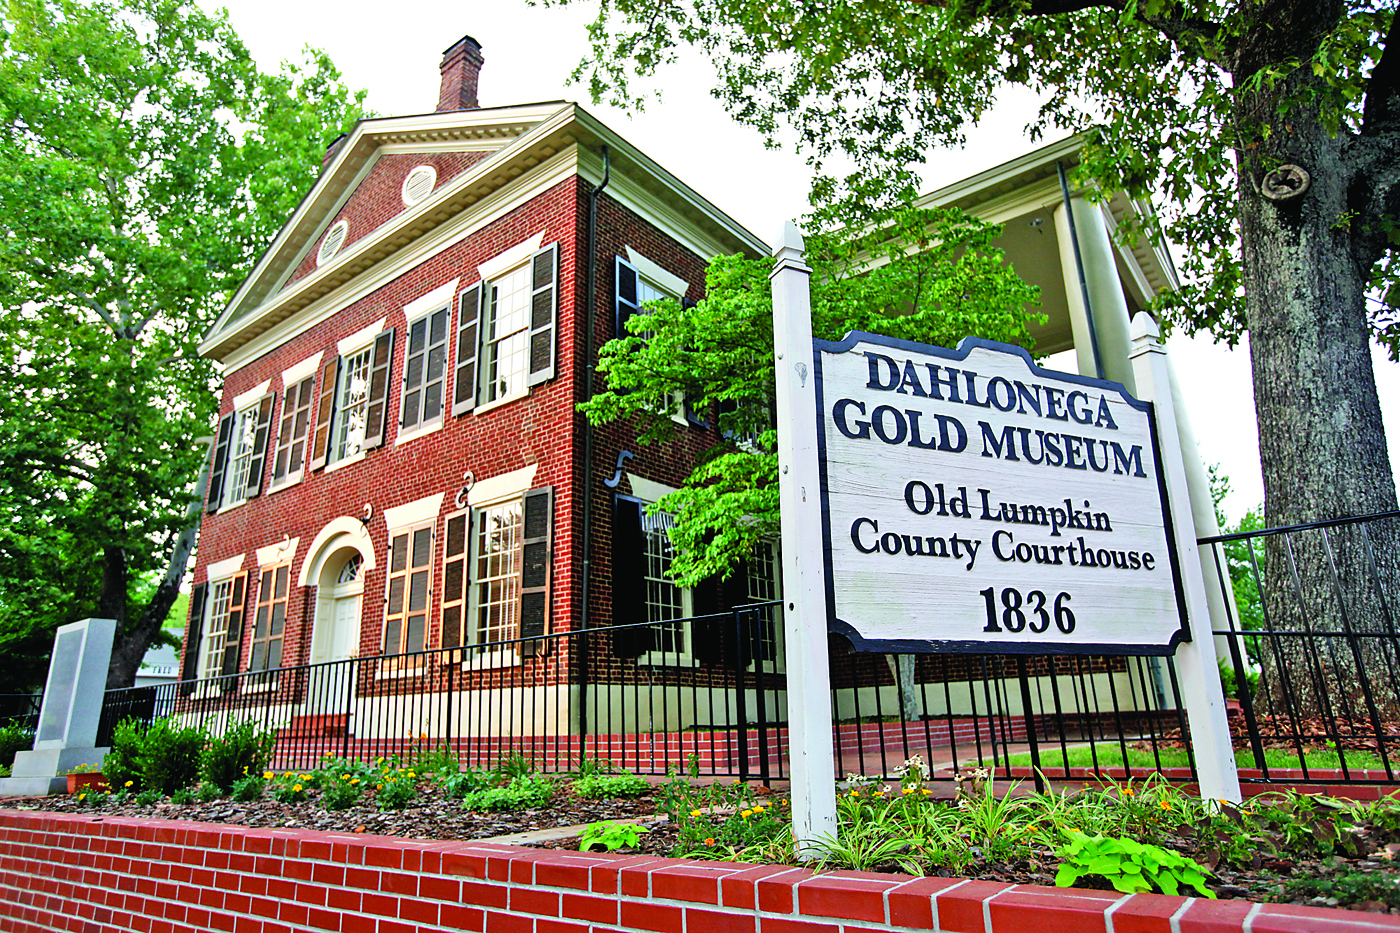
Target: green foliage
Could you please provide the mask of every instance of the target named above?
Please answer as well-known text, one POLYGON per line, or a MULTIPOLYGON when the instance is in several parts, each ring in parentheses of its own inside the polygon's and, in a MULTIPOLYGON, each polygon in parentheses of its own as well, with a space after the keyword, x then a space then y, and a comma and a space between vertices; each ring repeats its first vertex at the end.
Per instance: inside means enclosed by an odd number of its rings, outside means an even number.
POLYGON ((1072 832, 1057 853, 1064 860, 1055 877, 1056 886, 1069 886, 1085 876, 1103 877, 1117 890, 1124 893, 1146 893, 1156 891, 1176 896, 1183 887, 1190 887, 1203 897, 1215 898, 1215 894, 1206 885, 1207 871, 1192 860, 1172 851, 1130 839, 1086 835, 1080 832, 1072 832))
POLYGON ((612 821, 603 821, 589 824, 580 838, 579 850, 583 852, 596 851, 612 852, 624 848, 635 848, 639 842, 641 830, 637 825, 612 821))
POLYGON ((495 771, 484 770, 468 767, 456 772, 438 775, 438 781, 447 797, 462 798, 468 794, 490 786, 496 782, 497 778, 495 771))
POLYGON ((1393 910, 1400 909, 1400 884, 1395 875, 1385 872, 1373 871, 1369 872, 1350 872, 1314 878, 1296 878, 1285 881, 1281 900, 1303 897, 1327 899, 1329 905, 1345 906, 1371 901, 1382 903, 1393 910))
MULTIPOLYGON (((195 788, 195 796, 198 801, 204 803, 208 803, 220 798, 221 792, 217 787, 211 784, 202 783, 195 788)), ((235 790, 237 786, 236 781, 235 790)))
MULTIPOLYGON (((232 783, 229 793, 235 801, 247 803, 262 799, 269 782, 264 773, 251 773, 239 777, 232 783)), ((217 799, 220 793, 219 788, 215 785, 207 783, 199 786, 201 799, 206 800, 217 799)))
POLYGON ((182 788, 177 790, 170 795, 170 802, 176 805, 185 806, 193 804, 196 799, 194 790, 190 788, 182 788))
POLYGON ((228 729, 220 736, 213 736, 204 750, 200 762, 200 778, 226 792, 230 791, 236 781, 247 775, 263 772, 270 761, 276 741, 276 733, 270 729, 264 729, 252 720, 244 720, 228 729))
POLYGON ((148 788, 165 795, 195 783, 199 773, 199 762, 208 737, 201 727, 180 725, 173 717, 156 720, 144 733, 135 759, 140 774, 138 790, 148 788))
POLYGON ((343 810, 355 804, 360 798, 366 786, 364 779, 349 771, 337 772, 321 772, 323 778, 319 785, 321 804, 328 810, 343 810))
POLYGON ((34 737, 34 731, 18 723, 11 723, 0 727, 0 766, 8 768, 12 765, 16 755, 19 751, 31 749, 34 737))
POLYGON ((793 856, 790 816, 785 800, 760 802, 752 787, 744 782, 697 784, 683 776, 672 774, 670 780, 661 786, 659 807, 678 828, 677 844, 672 854, 680 857, 776 861, 790 861, 793 856))
POLYGON ((375 802, 380 809, 404 809, 415 795, 418 776, 415 770, 409 768, 385 765, 379 771, 377 777, 375 802))
POLYGON ((118 723, 113 732, 110 750, 103 758, 101 771, 109 786, 114 787, 124 787, 131 781, 133 785, 141 779, 140 766, 137 759, 142 747, 146 728, 138 719, 128 718, 118 723))
POLYGON ((535 772, 535 768, 529 759, 521 753, 516 752, 500 760, 497 765, 496 772, 501 778, 512 780, 527 777, 535 772))
POLYGON ((143 806, 150 806, 162 801, 162 794, 153 789, 146 789, 134 794, 133 801, 136 805, 143 806))
POLYGON ((639 796, 648 792, 650 784, 644 777, 627 772, 615 774, 603 774, 595 773, 581 777, 573 783, 574 790, 580 797, 598 799, 633 796, 639 796))
MULTIPOLYGON (((609 341, 599 351, 599 370, 606 376, 606 389, 579 407, 595 425, 630 419, 644 444, 669 441, 677 428, 670 411, 681 397, 701 411, 713 414, 725 439, 703 455, 681 489, 656 502, 652 509, 675 514, 673 575, 685 586, 728 572, 762 542, 776 537, 779 531, 776 438, 773 420, 774 374, 770 261, 731 256, 712 259, 706 273, 706 297, 691 307, 672 300, 653 302, 628 321, 629 334, 609 341)), ((1018 279, 993 242, 1000 228, 977 221, 955 209, 905 209, 886 216, 878 227, 864 234, 808 235, 806 260, 813 268, 811 299, 813 335, 835 340, 856 329, 951 347, 968 334, 1031 347, 1027 325, 1038 293, 1018 279), (869 269, 871 256, 890 261, 869 269)))
POLYGON ((463 809, 494 811, 529 809, 545 805, 553 795, 554 789, 553 782, 539 774, 527 774, 526 776, 513 778, 506 784, 468 792, 462 795, 463 809))
POLYGON ((116 664, 134 664, 150 641, 174 643, 161 627, 176 597, 193 531, 192 488, 208 454, 191 439, 210 433, 216 400, 214 366, 194 349, 254 260, 318 174, 324 146, 361 116, 361 97, 346 90, 326 56, 314 50, 276 74, 261 74, 221 13, 209 14, 185 0, 18 0, 0 8, 0 205, 8 234, 0 240, 0 676, 0 690, 15 691, 42 679, 54 626, 90 615, 118 618, 116 664))
POLYGON ((312 783, 312 775, 298 772, 288 772, 277 776, 267 782, 273 799, 280 803, 289 804, 302 802, 308 798, 312 783))

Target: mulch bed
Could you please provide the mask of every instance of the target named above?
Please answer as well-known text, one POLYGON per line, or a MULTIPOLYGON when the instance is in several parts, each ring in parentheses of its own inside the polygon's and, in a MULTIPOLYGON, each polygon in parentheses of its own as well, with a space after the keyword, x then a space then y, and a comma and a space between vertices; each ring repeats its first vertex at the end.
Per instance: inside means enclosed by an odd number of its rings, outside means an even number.
MULTIPOLYGON (((163 803, 147 806, 114 802, 99 808, 86 805, 67 795, 42 798, 0 798, 0 807, 140 818, 162 818, 263 827, 296 828, 438 840, 479 840, 581 825, 604 820, 627 820, 651 825, 637 848, 623 852, 669 856, 676 841, 675 827, 657 818, 655 802, 650 796, 602 801, 581 799, 563 784, 548 807, 511 812, 470 812, 429 782, 423 783, 411 808, 384 811, 362 805, 339 811, 326 811, 314 798, 294 804, 281 804, 268 798, 248 804, 225 799, 186 805, 163 803)), ((1217 865, 1211 887, 1220 898, 1283 902, 1316 906, 1339 906, 1335 897, 1281 898, 1284 880, 1305 877, 1331 878, 1354 872, 1380 872, 1400 887, 1400 866, 1389 859, 1398 847, 1354 858, 1335 856, 1324 859, 1264 859, 1244 870, 1217 865)), ((962 876, 978 880, 1052 886, 1059 860, 1049 849, 1033 849, 1030 857, 1007 863, 984 862, 962 876)), ((1209 865, 1211 855, 1192 839, 1178 839, 1179 850, 1209 865)), ((532 844, 550 849, 578 849, 577 836, 541 840, 532 844)), ((1376 900, 1340 906, 1377 912, 1395 912, 1376 900)), ((897 873, 898 867, 890 863, 879 869, 897 873)))

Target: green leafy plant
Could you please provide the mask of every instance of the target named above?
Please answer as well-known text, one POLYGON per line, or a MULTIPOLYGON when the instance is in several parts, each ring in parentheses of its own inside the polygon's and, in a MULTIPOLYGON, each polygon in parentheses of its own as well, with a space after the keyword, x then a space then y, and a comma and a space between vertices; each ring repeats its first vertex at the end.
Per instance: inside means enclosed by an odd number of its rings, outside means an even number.
POLYGON ((119 787, 130 781, 134 783, 139 781, 141 777, 140 768, 137 759, 141 749, 146 728, 144 724, 133 718, 127 718, 117 723, 112 736, 110 750, 103 758, 101 770, 109 785, 119 787))
POLYGON ((198 778, 200 757, 207 741, 207 735, 201 727, 181 725, 171 717, 154 721, 145 731, 137 757, 142 787, 148 787, 165 795, 181 788, 191 786, 198 778))
POLYGON ((1338 907, 1369 901, 1376 901, 1394 909, 1400 908, 1400 878, 1386 872, 1349 872, 1318 878, 1301 878, 1285 881, 1280 899, 1299 897, 1327 897, 1329 905, 1334 901, 1338 907))
POLYGON ((7 768, 12 767, 15 756, 18 752, 32 747, 34 736, 34 731, 18 723, 11 723, 0 727, 0 766, 7 768))
POLYGON ((1207 870, 1192 860, 1176 852, 1130 839, 1108 837, 1101 835, 1089 836, 1081 832, 1068 832, 1066 842, 1056 853, 1064 860, 1056 875, 1055 884, 1062 887, 1072 885, 1085 876, 1103 877, 1117 890, 1124 893, 1145 893, 1156 891, 1172 895, 1178 894, 1183 886, 1192 888, 1203 897, 1214 898, 1215 894, 1206 885, 1207 870))
POLYGON ((574 790, 581 797, 593 799, 603 799, 619 797, 635 797, 647 793, 651 786, 645 778, 628 772, 613 774, 594 773, 581 777, 573 783, 574 790))
POLYGON ((497 779, 495 772, 468 767, 459 771, 444 775, 439 773, 438 782, 447 796, 457 798, 461 798, 468 794, 491 786, 497 779))
POLYGON ((345 771, 338 775, 322 771, 324 776, 320 784, 320 803, 328 810, 345 810, 359 800, 366 786, 364 780, 358 775, 349 771, 345 771))
POLYGON ((583 852, 594 851, 605 851, 612 852, 624 848, 635 848, 638 844, 642 830, 638 825, 611 821, 604 821, 589 824, 581 835, 579 850, 583 852))
POLYGON ((143 806, 150 806, 159 802, 163 799, 161 794, 157 791, 153 789, 146 789, 136 793, 133 797, 133 801, 136 805, 143 806))
POLYGON ((513 780, 530 776, 535 772, 535 768, 529 759, 521 753, 516 752, 500 760, 497 765, 496 772, 504 779, 513 780))
POLYGON ((410 768, 400 767, 384 767, 379 773, 377 778, 375 802, 380 809, 404 809, 415 795, 418 777, 416 771, 410 768))
MULTIPOLYGON (((265 772, 261 774, 251 774, 243 776, 234 781, 230 790, 232 798, 239 802, 252 802, 262 798, 266 789, 270 772, 265 772)), ((220 794, 219 790, 214 784, 201 784, 200 789, 202 794, 207 787, 215 798, 220 794)))
POLYGON ((271 796, 278 802, 286 804, 297 803, 307 799, 309 790, 311 786, 311 775, 297 772, 289 772, 277 776, 269 782, 271 796))
POLYGON ((496 811, 528 809, 541 806, 548 802, 554 791, 553 782, 537 773, 511 780, 506 784, 470 792, 461 797, 464 809, 496 811))
POLYGON ((197 800, 204 803, 208 803, 218 799, 222 796, 220 790, 212 784, 202 783, 195 790, 195 796, 197 800))
POLYGON ((227 793, 232 789, 234 783, 246 775, 264 771, 270 761, 276 739, 276 732, 261 727, 251 720, 244 720, 231 727, 221 735, 212 737, 200 757, 200 778, 227 793))
POLYGON ((191 805, 196 801, 195 792, 189 788, 180 788, 170 795, 170 800, 172 804, 183 806, 191 805))

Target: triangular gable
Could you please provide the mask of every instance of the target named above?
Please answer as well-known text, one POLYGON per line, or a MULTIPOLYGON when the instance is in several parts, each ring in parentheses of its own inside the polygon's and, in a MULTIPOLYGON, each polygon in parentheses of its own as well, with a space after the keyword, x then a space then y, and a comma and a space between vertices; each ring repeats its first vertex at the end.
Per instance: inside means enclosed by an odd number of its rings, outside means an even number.
POLYGON ((497 144, 486 148, 451 151, 381 151, 367 168, 363 178, 344 198, 338 210, 322 222, 320 234, 305 246, 299 264, 276 291, 284 289, 319 267, 321 246, 338 223, 345 221, 344 232, 337 231, 338 252, 347 248, 402 212, 414 209, 425 197, 412 204, 406 203, 403 187, 410 174, 421 167, 430 167, 436 176, 431 190, 436 190, 459 176, 501 146, 497 144))

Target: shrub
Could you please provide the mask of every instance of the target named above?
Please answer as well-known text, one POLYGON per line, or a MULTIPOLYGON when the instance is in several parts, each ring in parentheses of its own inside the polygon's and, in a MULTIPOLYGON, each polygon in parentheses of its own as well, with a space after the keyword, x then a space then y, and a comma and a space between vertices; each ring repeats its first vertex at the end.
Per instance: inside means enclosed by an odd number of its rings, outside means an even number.
POLYGON ((343 810, 354 804, 359 798, 365 786, 362 777, 347 771, 337 776, 326 772, 321 772, 321 803, 327 810, 343 810))
POLYGON ((226 731, 223 735, 211 738, 200 759, 200 776, 203 781, 213 784, 225 793, 229 792, 237 781, 247 775, 260 773, 268 767, 276 740, 276 732, 261 728, 251 720, 244 720, 226 731))
POLYGON ((650 785, 646 779, 632 773, 606 774, 594 772, 581 777, 573 783, 574 790, 581 797, 596 799, 639 796, 648 792, 650 785))
POLYGON ((439 782, 445 794, 450 797, 462 798, 469 793, 483 789, 492 785, 497 780, 494 772, 468 767, 462 771, 439 776, 439 782))
POLYGON ((172 804, 184 806, 193 804, 196 799, 194 791, 189 788, 183 788, 176 791, 170 795, 170 800, 172 804))
POLYGON ((201 783, 195 791, 195 798, 201 802, 208 803, 218 799, 222 795, 220 790, 216 786, 206 783, 201 783))
POLYGON ((474 791, 463 795, 463 808, 471 810, 490 810, 494 811, 526 809, 544 805, 553 794, 553 783, 537 773, 528 776, 514 779, 505 785, 474 791))
POLYGON ((142 746, 146 729, 145 724, 134 718, 127 718, 118 723, 113 732, 111 749, 104 757, 101 770, 108 785, 112 787, 124 787, 128 781, 133 782, 133 786, 140 783, 141 773, 138 759, 142 746))
POLYGON ((158 720, 145 730, 136 759, 140 777, 139 784, 165 795, 194 784, 198 776, 200 758, 207 740, 207 735, 201 727, 180 725, 171 718, 158 720))
POLYGON ((17 752, 31 748, 34 737, 33 731, 17 723, 14 723, 0 727, 0 765, 7 769, 12 766, 17 752))

